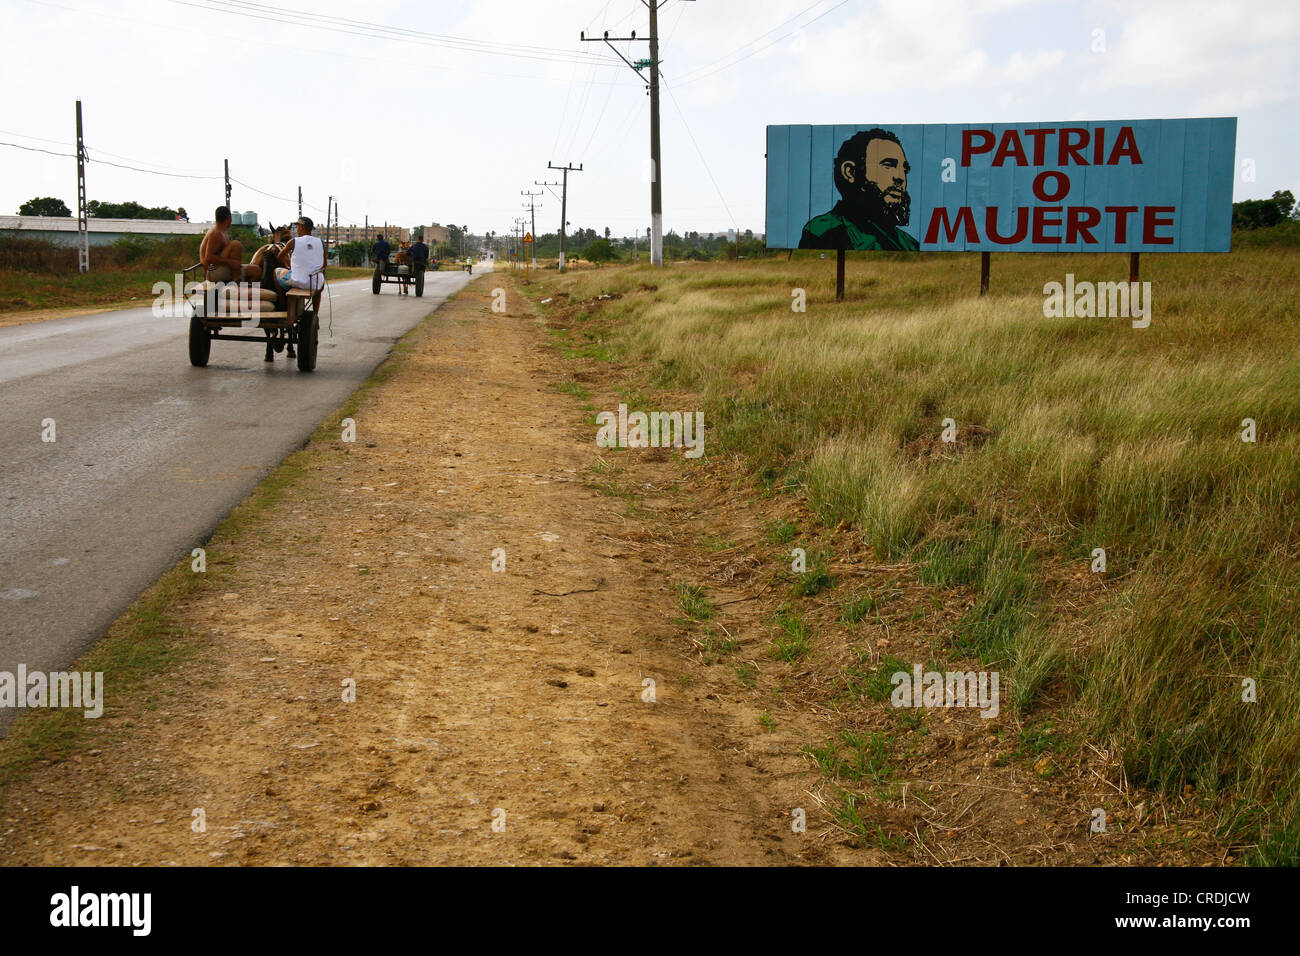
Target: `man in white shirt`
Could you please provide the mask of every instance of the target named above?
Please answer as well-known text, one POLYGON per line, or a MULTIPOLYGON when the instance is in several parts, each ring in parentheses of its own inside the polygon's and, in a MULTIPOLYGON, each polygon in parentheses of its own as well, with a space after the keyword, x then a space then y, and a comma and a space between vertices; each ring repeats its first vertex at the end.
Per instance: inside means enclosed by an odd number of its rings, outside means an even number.
POLYGON ((325 251, 324 242, 312 234, 314 224, 310 218, 303 216, 297 222, 297 235, 290 241, 280 256, 280 261, 289 260, 289 268, 276 268, 276 278, 281 289, 287 290, 292 288, 320 290, 324 283, 325 251))

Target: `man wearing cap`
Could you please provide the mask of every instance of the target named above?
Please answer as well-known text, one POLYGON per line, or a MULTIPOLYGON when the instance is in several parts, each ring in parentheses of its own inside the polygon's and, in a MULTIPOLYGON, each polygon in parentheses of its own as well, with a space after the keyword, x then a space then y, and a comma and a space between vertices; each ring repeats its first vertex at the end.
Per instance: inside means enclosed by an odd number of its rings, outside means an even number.
POLYGON ((293 288, 319 290, 324 285, 325 249, 323 242, 312 234, 314 225, 310 217, 302 216, 297 221, 297 235, 291 239, 281 255, 282 262, 287 255, 290 267, 276 269, 276 278, 281 289, 287 290, 293 288))

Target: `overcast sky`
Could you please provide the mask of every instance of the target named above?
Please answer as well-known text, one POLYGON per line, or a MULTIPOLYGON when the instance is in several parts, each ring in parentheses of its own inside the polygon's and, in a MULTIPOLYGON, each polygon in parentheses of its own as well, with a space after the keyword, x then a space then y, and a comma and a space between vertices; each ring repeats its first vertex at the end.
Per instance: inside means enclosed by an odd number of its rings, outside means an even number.
MULTIPOLYGON (((475 232, 509 230, 535 180, 559 180, 546 163, 585 165, 570 177, 570 223, 642 235, 649 220, 648 100, 642 81, 602 43, 581 43, 578 32, 647 35, 648 12, 641 0, 389 0, 383 3, 327 0, 0 0, 5 33, 0 141, 71 154, 76 98, 84 103, 89 199, 186 207, 194 219, 207 219, 222 197, 222 160, 229 157, 234 185, 231 206, 276 223, 294 217, 299 184, 310 214, 321 221, 329 194, 338 196, 342 222, 464 223, 475 232), (318 27, 274 22, 266 8, 316 16, 318 27), (113 168, 102 161, 145 167, 155 173, 113 168), (162 176, 162 172, 217 177, 211 180, 162 176)), ((1300 3, 1290 0, 1211 2, 1180 0, 669 0, 660 9, 665 230, 763 229, 765 125, 792 123, 1016 122, 1238 116, 1236 199, 1265 197, 1284 187, 1300 194, 1297 94, 1300 82, 1300 3), (1243 159, 1254 160, 1256 182, 1242 181, 1243 159)), ((56 195, 76 210, 75 159, 1 146, 0 213, 12 214, 32 196, 56 195)), ((537 212, 539 233, 557 229, 560 202, 547 191, 537 212)), ((647 56, 647 43, 617 44, 632 59, 647 56)))

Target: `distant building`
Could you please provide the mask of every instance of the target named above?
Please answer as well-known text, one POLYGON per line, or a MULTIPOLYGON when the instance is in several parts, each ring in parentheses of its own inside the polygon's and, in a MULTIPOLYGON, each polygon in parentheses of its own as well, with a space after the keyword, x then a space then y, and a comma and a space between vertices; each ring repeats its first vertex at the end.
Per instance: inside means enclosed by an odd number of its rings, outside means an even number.
MULTIPOLYGON (((178 236, 203 235, 212 224, 170 220, 126 219, 88 218, 88 243, 92 246, 110 245, 126 235, 150 239, 160 239, 178 236)), ((65 245, 76 245, 79 240, 79 223, 76 217, 12 216, 0 216, 0 235, 11 238, 41 239, 65 245)))
MULTIPOLYGON (((332 237, 336 236, 339 243, 344 243, 356 241, 364 243, 368 246, 373 243, 378 235, 383 234, 389 243, 404 241, 409 241, 411 229, 391 225, 386 227, 382 224, 371 224, 368 228, 364 225, 350 224, 346 226, 341 225, 330 233, 332 237)), ((318 229, 317 233, 323 235, 322 229, 318 229)))
POLYGON ((424 241, 427 243, 447 243, 449 240, 449 232, 447 227, 434 223, 432 225, 424 226, 424 241))

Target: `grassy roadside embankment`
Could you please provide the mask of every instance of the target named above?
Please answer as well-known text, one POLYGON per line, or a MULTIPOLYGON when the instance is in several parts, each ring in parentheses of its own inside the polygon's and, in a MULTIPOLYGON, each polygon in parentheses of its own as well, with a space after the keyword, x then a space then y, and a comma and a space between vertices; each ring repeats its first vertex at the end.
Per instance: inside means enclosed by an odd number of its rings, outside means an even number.
POLYGON ((1223 256, 1146 256, 1142 277, 1151 282, 1155 316, 1146 330, 1114 318, 1044 318, 1042 284, 1049 280, 1123 280, 1128 262, 1124 256, 995 256, 992 295, 977 298, 978 261, 974 256, 880 256, 850 263, 847 302, 833 302, 833 259, 613 268, 537 279, 551 310, 584 301, 570 332, 589 358, 615 358, 644 367, 644 387, 693 392, 707 416, 710 454, 739 452, 772 489, 804 496, 821 521, 867 541, 879 559, 910 570, 938 599, 964 608, 937 636, 952 658, 975 657, 1003 674, 1003 696, 1022 722, 1022 751, 1038 754, 1045 725, 1070 726, 1076 750, 1098 745, 1119 755, 1123 778, 1170 795, 1257 863, 1296 864, 1300 855, 1300 543, 1296 520, 1300 491, 1300 330, 1291 316, 1300 284, 1300 259, 1289 249, 1256 248, 1223 256), (807 313, 792 312, 794 289, 807 290, 807 313), (945 418, 956 422, 956 442, 941 440, 945 418), (1247 417, 1257 425, 1257 441, 1241 440, 1247 417), (1105 548, 1106 572, 1091 570, 1097 548, 1105 548))

